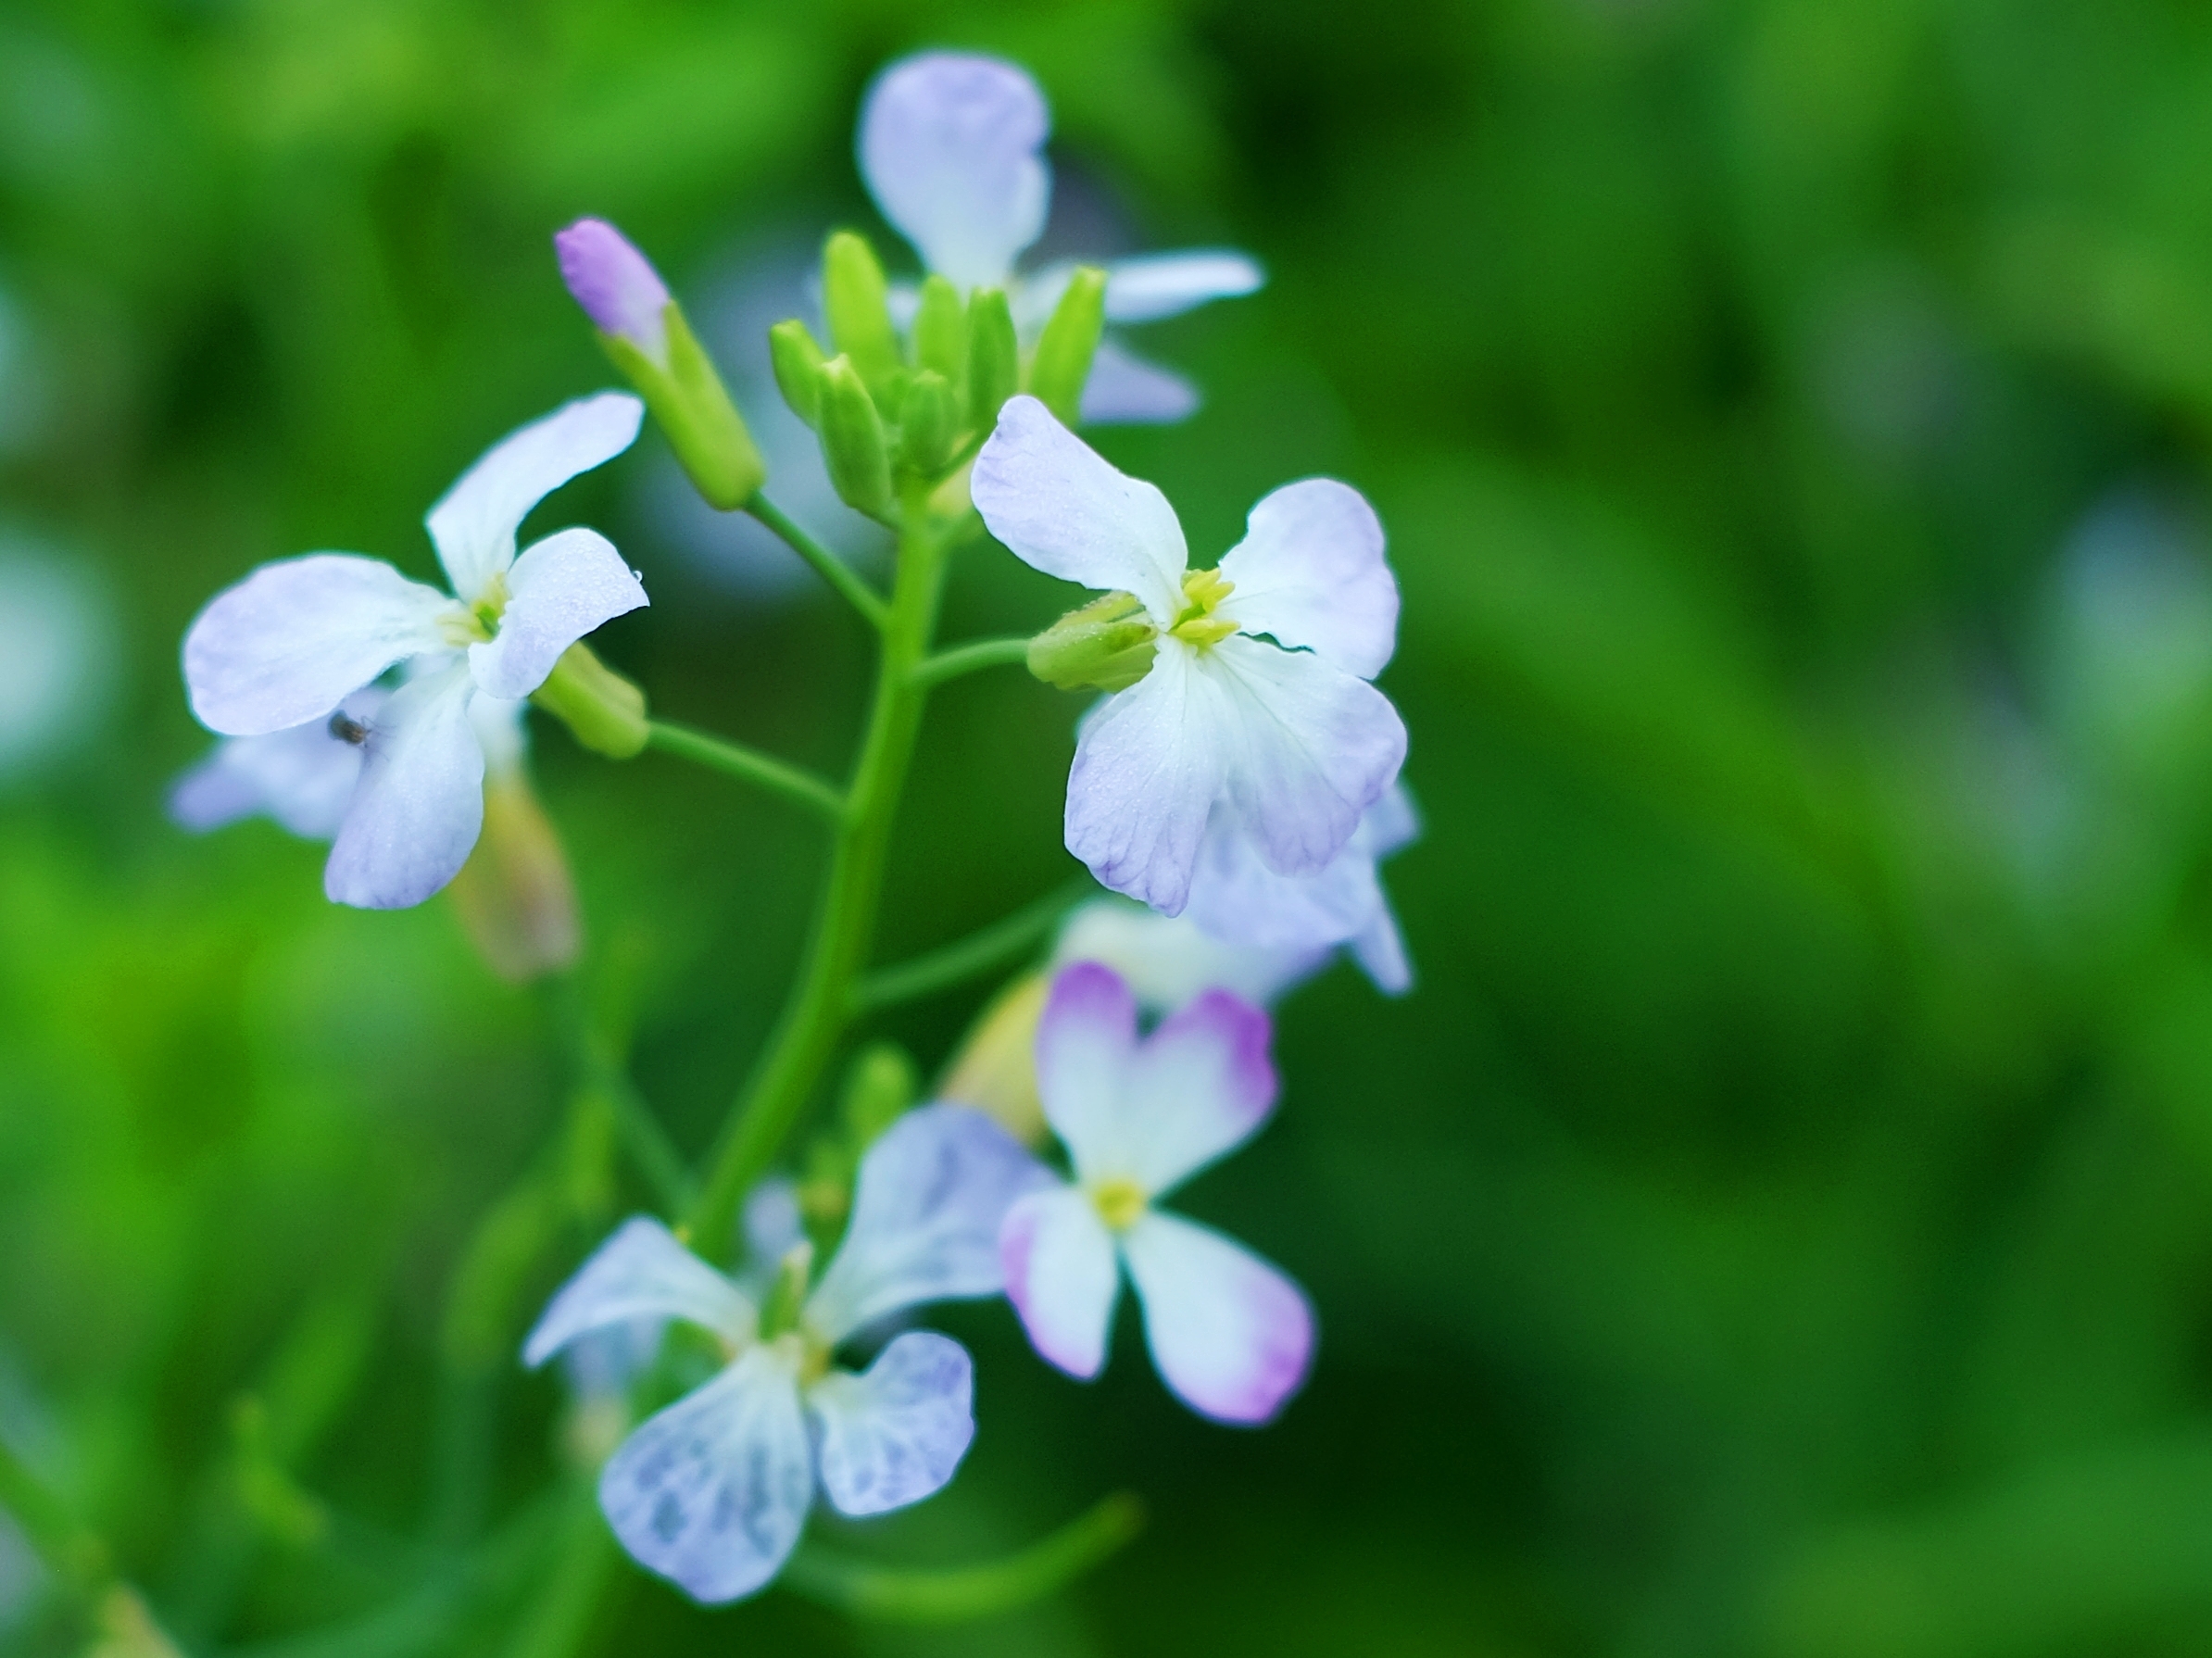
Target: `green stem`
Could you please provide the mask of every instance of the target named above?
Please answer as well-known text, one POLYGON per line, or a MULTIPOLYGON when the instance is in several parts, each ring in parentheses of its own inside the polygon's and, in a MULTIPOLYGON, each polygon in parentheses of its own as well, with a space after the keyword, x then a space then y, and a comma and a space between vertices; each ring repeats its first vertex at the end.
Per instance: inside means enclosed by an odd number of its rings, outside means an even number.
POLYGON ((913 488, 905 500, 896 579, 883 644, 872 709, 805 960, 770 1043, 718 1140, 692 1224, 694 1240, 711 1259, 722 1257, 744 1193, 765 1173, 813 1091, 852 1012, 852 991, 873 943, 892 823, 917 737, 927 693, 914 672, 927 658, 944 575, 946 542, 927 528, 924 493, 913 488))
POLYGON ((829 783, 809 772, 742 746, 685 726, 660 721, 649 722, 648 746, 758 785, 837 822, 844 818, 847 801, 829 783))
POLYGON ((836 554, 817 542, 762 494, 755 494, 743 509, 788 545, 879 631, 887 627, 890 611, 881 596, 836 554))
POLYGON ((917 958, 867 973, 854 987, 855 1010, 865 1011, 920 998, 972 978, 1021 953, 1049 932, 1062 916, 1086 895, 1098 889, 1087 876, 1036 901, 966 937, 917 958))
POLYGON ((94 1589, 108 1576, 108 1553, 98 1537, 77 1521, 67 1506, 5 1441, 0 1438, 0 1507, 12 1515, 35 1551, 57 1576, 82 1589, 94 1589))
POLYGON ((915 672, 917 684, 931 687, 964 674, 996 666, 1025 664, 1030 640, 1024 636, 977 641, 948 649, 927 658, 915 672))

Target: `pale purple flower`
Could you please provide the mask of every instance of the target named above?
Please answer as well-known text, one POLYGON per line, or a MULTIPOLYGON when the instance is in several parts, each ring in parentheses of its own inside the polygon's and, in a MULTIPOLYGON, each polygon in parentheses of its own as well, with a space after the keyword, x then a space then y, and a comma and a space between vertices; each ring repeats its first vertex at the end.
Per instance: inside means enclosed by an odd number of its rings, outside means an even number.
POLYGON ((520 700, 539 687, 568 647, 606 621, 647 603, 642 585, 609 541, 587 528, 561 530, 516 555, 516 533, 523 517, 550 490, 622 452, 635 438, 643 411, 636 398, 614 392, 574 402, 500 442, 471 468, 428 514, 428 529, 456 597, 405 577, 388 564, 352 554, 320 553, 266 565, 214 599, 195 622, 184 641, 183 667, 195 715, 223 735, 253 738, 326 722, 355 693, 402 662, 409 677, 364 723, 361 767, 325 870, 325 892, 334 901, 373 909, 417 904, 443 886, 463 864, 481 830, 485 752, 470 708, 477 695, 520 700))
MULTIPOLYGON (((1044 231, 1052 183, 1042 151, 1051 122, 1041 91, 1023 69, 999 58, 931 51, 889 65, 870 89, 860 121, 857 147, 862 177, 886 218, 917 248, 926 268, 965 290, 978 286, 1006 287, 1019 333, 1032 342, 1055 308, 1075 265, 1062 263, 1023 277, 1014 261, 1044 231)), ((1191 250, 1108 262, 1105 304, 1108 323, 1143 322, 1176 315, 1214 299, 1250 295, 1265 280, 1254 260, 1234 250, 1191 250)), ((1163 422, 1183 420, 1198 407, 1198 394, 1187 380, 1136 357, 1110 336, 1101 343, 1081 401, 1086 422, 1163 422)))
POLYGON ((1156 487, 1118 472, 1061 425, 1036 398, 1010 399, 972 471, 971 496, 992 534, 1032 567, 1087 586, 1132 594, 1158 631, 1157 656, 1142 681, 1108 697, 1084 721, 1070 777, 1064 824, 1067 848, 1105 885, 1174 916, 1185 909, 1209 822, 1242 833, 1265 868, 1283 876, 1309 876, 1327 867, 1397 775, 1406 749, 1405 729, 1389 700, 1368 682, 1393 654, 1399 601, 1376 515, 1354 489, 1328 479, 1305 480, 1274 491, 1251 510, 1246 537, 1211 572, 1188 572, 1186 542, 1173 509, 1156 487))
POLYGON ((534 1368, 589 1332, 646 1318, 680 1318, 718 1337, 731 1361, 714 1378, 641 1424, 602 1468, 598 1496, 611 1528, 632 1556, 707 1603, 754 1593, 773 1578, 798 1540, 817 1484, 837 1511, 856 1517, 884 1513, 929 1497, 950 1478, 974 1436, 972 1361, 961 1344, 932 1331, 907 1331, 891 1338, 863 1372, 830 1362, 839 1344, 886 1316, 925 1302, 997 1294, 1003 1287, 997 1240, 1010 1204, 1050 1177, 1014 1140, 979 1112, 936 1104, 910 1112, 873 1144, 861 1162, 851 1221, 836 1258, 806 1298, 795 1329, 762 1333, 758 1307, 736 1283, 693 1256, 656 1220, 629 1220, 553 1299, 522 1350, 534 1368))
POLYGON ((1256 1425, 1272 1419, 1306 1376, 1315 1338, 1313 1313, 1301 1289, 1276 1268, 1221 1234, 1157 1209, 1157 1200, 1251 1137, 1270 1115, 1276 1095, 1268 1015, 1225 990, 1207 990, 1139 1039, 1135 997, 1118 975, 1099 963, 1076 963, 1058 975, 1037 1031, 1037 1076, 1045 1115, 1071 1154, 1074 1182, 1019 1199, 1007 1214, 1000 1243, 1008 1293, 1038 1352, 1057 1367, 1086 1379, 1100 1371, 1125 1268, 1142 1305, 1148 1346, 1164 1381, 1194 1412, 1228 1424, 1256 1425))
POLYGON ((572 295, 600 333, 627 340, 659 366, 667 367, 666 308, 672 299, 668 289, 648 260, 613 225, 596 218, 583 218, 556 234, 554 240, 562 280, 572 295))

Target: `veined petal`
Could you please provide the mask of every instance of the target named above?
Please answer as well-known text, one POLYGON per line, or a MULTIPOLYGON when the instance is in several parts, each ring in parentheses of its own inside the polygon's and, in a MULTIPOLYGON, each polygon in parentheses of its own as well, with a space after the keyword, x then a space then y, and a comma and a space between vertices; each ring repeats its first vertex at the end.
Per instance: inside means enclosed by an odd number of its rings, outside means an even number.
MULTIPOLYGON (((329 720, 317 720, 297 727, 257 736, 223 738, 205 760, 179 778, 169 798, 170 817, 188 830, 207 831, 252 815, 267 814, 293 835, 324 841, 336 835, 358 784, 363 760, 363 748, 334 733, 329 720)), ((351 721, 366 724, 381 708, 389 693, 369 686, 344 699, 337 711, 351 721)))
MULTIPOLYGON (((1282 875, 1269 868, 1255 840, 1233 810, 1217 807, 1201 846, 1185 915, 1210 936, 1229 945, 1285 948, 1330 948, 1361 935, 1386 906, 1374 859, 1357 829, 1335 858, 1310 875, 1282 875)), ((1363 827, 1380 807, 1379 800, 1362 819, 1363 827)))
POLYGON ((1074 1187, 1058 1187, 1023 1197, 1009 1212, 1000 1241, 1008 1295, 1037 1352, 1053 1365, 1084 1380, 1095 1376, 1103 1366, 1108 1334, 1119 1286, 1119 1270, 1112 1238, 1087 1193, 1074 1187))
POLYGON ((1165 1383, 1195 1412, 1225 1423, 1254 1426, 1270 1420, 1306 1377, 1315 1338, 1312 1312, 1302 1293, 1289 1278, 1253 1253, 1218 1233, 1178 1217, 1151 1210, 1122 1237, 1122 1249, 1143 1307, 1148 1344, 1165 1383))
MULTIPOLYGON (((1110 697, 1082 724, 1072 766, 1064 811, 1064 844, 1104 886, 1147 903, 1166 915, 1179 914, 1185 904, 1200 844, 1212 807, 1229 779, 1232 758, 1259 746, 1238 729, 1249 719, 1239 704, 1252 700, 1249 695, 1231 696, 1232 675, 1202 671, 1192 648, 1177 638, 1163 636, 1150 672, 1137 685, 1110 697)), ((1208 654, 1241 642, 1233 636, 1208 654)), ((1364 682, 1338 676, 1365 691, 1364 682)))
POLYGON ((973 1364, 961 1344, 935 1332, 911 1331, 893 1338, 863 1374, 832 1368, 806 1393, 806 1403, 819 1426, 818 1460, 823 1488, 835 1507, 850 1516, 886 1513, 930 1496, 949 1482, 973 1438, 973 1364))
POLYGON ((1050 123, 1045 102, 1033 80, 1013 65, 987 57, 938 52, 909 57, 886 69, 867 95, 858 135, 858 160, 866 184, 884 215, 919 250, 926 266, 963 289, 1004 283, 1014 257, 1042 232, 1051 188, 1049 170, 1040 154, 1050 123))
POLYGON ((1225 749, 1226 794, 1270 868, 1283 874, 1307 874, 1323 869, 1348 842, 1364 811, 1395 779, 1405 757, 1406 733, 1394 706, 1375 687, 1309 652, 1288 651, 1238 634, 1205 651, 1197 667, 1218 689, 1225 749))
POLYGON ((1144 255, 1116 260, 1108 265, 1104 312, 1110 322, 1137 323, 1173 317, 1216 299, 1247 295, 1263 286, 1264 275, 1255 259, 1235 249, 1194 249, 1144 255))
POLYGON ((263 566, 211 600, 190 627, 182 659, 195 713, 208 728, 228 735, 256 735, 295 727, 328 716, 343 699, 402 659, 446 645, 437 621, 454 608, 451 600, 432 587, 408 580, 387 563, 350 554, 319 553, 263 566))
POLYGON ((492 580, 514 563, 517 529, 531 509, 560 484, 622 453, 635 439, 644 405, 629 394, 609 392, 577 400, 507 436, 483 456, 428 513, 427 528, 456 594, 471 604, 483 597, 492 580))
POLYGON ((1288 648, 1310 648, 1335 666, 1366 680, 1375 677, 1393 654, 1401 596, 1385 559, 1383 531, 1372 509, 1358 491, 1334 480, 1315 478, 1282 486, 1263 498, 1249 514, 1247 536, 1221 560, 1221 572, 1235 586, 1218 611, 1249 634, 1269 634, 1288 648))
POLYGON ((1179 422, 1196 412, 1202 399, 1196 386, 1186 377, 1137 356, 1109 334, 1100 341, 1081 396, 1079 416, 1084 424, 1164 424, 1179 422))
POLYGON ((1048 1122, 1067 1147, 1079 1179, 1129 1173, 1122 1103, 1137 1046, 1137 1003, 1128 985, 1113 970, 1094 961, 1077 961, 1056 974, 1036 1034, 1036 1074, 1040 1100, 1048 1122))
POLYGON ((642 584, 606 538, 589 528, 570 528, 542 539, 524 551, 508 572, 509 597, 492 640, 470 646, 470 659, 479 686, 494 697, 526 697, 541 685, 568 647, 611 618, 645 606, 648 602, 642 584))
MULTIPOLYGON (((1207 987, 1226 988, 1259 1005, 1267 1006, 1326 962, 1326 948, 1256 948, 1229 944, 1200 929, 1189 909, 1180 917, 1164 917, 1143 906, 1115 898, 1100 898, 1077 908, 1062 929, 1053 953, 1056 965, 1085 961, 1103 963, 1122 975, 1142 1007, 1155 1012, 1173 1011, 1207 987)), ((1199 901, 1199 883, 1193 880, 1192 905, 1199 901)))
POLYGON ((935 1104, 910 1111, 875 1140, 861 1160, 849 1226, 836 1254, 807 1301, 806 1320, 819 1337, 832 1345, 884 1313, 927 1301, 996 1294, 1004 1287, 997 1243, 1008 1207, 1022 1194, 1051 1182, 1048 1171, 985 1113, 961 1105, 935 1104))
POLYGON ((792 1355, 775 1344, 752 1346, 721 1375, 644 1422, 607 1463, 598 1483, 601 1507, 619 1541, 640 1564, 670 1579, 703 1603, 727 1602, 757 1591, 774 1576, 797 1543, 812 1497, 811 1451, 792 1355))
POLYGON ((735 1347, 749 1341, 755 1329, 755 1309, 732 1283, 691 1252, 660 1222, 643 1215, 630 1218, 592 1254, 549 1302, 522 1350, 524 1363, 534 1369, 586 1332, 645 1318, 678 1318, 706 1328, 735 1347))
POLYGON ((1273 1025, 1267 1013, 1226 990, 1209 989, 1159 1024, 1136 1051, 1121 1102, 1122 1133, 1131 1160, 1125 1173, 1155 1199, 1248 1139, 1269 1116, 1277 1094, 1277 1077, 1269 1054, 1273 1025))
POLYGON ((1162 629, 1173 625, 1183 607, 1181 584, 1187 563, 1187 545, 1173 509, 1156 486, 1119 472, 1073 434, 1035 397, 1021 395, 1003 405, 995 431, 977 457, 971 477, 971 497, 993 535, 1035 569, 1091 588, 1134 594, 1162 629))
POLYGON ((362 773, 325 868, 325 894, 334 902, 372 909, 405 908, 422 901, 444 886, 464 863, 482 828, 484 760, 468 712, 473 686, 465 663, 458 663, 400 687, 370 723, 362 773))

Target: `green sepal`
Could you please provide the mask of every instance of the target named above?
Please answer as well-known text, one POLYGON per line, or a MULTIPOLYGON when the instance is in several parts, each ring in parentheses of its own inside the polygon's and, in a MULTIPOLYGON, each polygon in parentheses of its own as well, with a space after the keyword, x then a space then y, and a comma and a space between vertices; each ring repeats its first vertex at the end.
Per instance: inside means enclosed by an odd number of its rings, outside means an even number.
POLYGON ((823 299, 831 340, 837 352, 848 358, 871 394, 886 400, 886 413, 895 418, 896 385, 903 377, 904 363, 888 309, 886 283, 882 269, 870 245, 856 233, 840 231, 830 235, 823 253, 823 299))
POLYGON ((1103 329, 1106 274, 1100 267, 1087 266, 1076 269, 1039 338, 1030 367, 1028 389, 1064 424, 1072 427, 1077 421, 1081 397, 1103 329))
POLYGON ((1121 691, 1141 681, 1150 672, 1156 655, 1158 631, 1133 595, 1111 593, 1068 614, 1029 641, 1026 662, 1033 676, 1063 690, 1121 691))
POLYGON ((774 324, 769 333, 772 365, 778 388, 790 409, 811 427, 818 426, 821 396, 821 371, 826 357, 804 322, 796 318, 774 324))
POLYGON ((580 641, 568 647, 545 682, 532 695, 531 700, 566 723, 581 746, 613 759, 631 759, 647 747, 650 733, 644 690, 601 663, 586 644, 580 641))
POLYGON ((658 363, 627 338, 602 333, 599 337, 610 358, 640 394, 700 495, 720 510, 735 510, 758 492, 766 477, 766 465, 706 352, 689 328, 679 307, 672 299, 663 309, 666 363, 658 363))
POLYGON ((1006 295, 999 289, 978 289, 972 296, 968 310, 968 427, 986 433, 995 424, 1001 405, 1019 389, 1019 345, 1006 295))
POLYGON ((819 433, 824 459, 833 484, 841 499, 861 512, 887 521, 893 503, 889 457, 882 420, 863 381, 848 357, 841 355, 825 363, 822 371, 819 433))
POLYGON ((945 277, 933 273, 923 283, 912 333, 916 367, 938 372, 950 384, 958 386, 967 367, 967 317, 958 289, 945 277))
POLYGON ((909 385, 902 404, 899 457, 901 464, 927 477, 942 471, 951 455, 955 434, 954 401, 952 388, 941 373, 925 368, 915 374, 909 385))

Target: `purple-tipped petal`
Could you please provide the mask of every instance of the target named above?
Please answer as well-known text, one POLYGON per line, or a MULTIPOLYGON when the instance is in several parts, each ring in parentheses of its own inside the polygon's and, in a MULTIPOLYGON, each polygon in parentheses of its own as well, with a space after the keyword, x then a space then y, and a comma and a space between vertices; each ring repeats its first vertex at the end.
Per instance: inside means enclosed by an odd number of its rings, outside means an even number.
POLYGON ((1245 1141, 1266 1121, 1279 1086, 1269 1053, 1273 1024, 1265 1012, 1225 989, 1210 989, 1162 1023, 1139 1048, 1128 1071, 1121 1109, 1121 1134, 1131 1159, 1125 1172, 1154 1200, 1245 1141))
POLYGON ((651 264, 611 223, 594 218, 583 218, 556 234, 554 240, 563 283, 600 333, 624 339, 662 367, 666 362, 665 310, 672 295, 651 264))
POLYGON ((1058 1187, 1025 1196, 1010 1209, 999 1241, 1007 1293, 1037 1352, 1049 1363, 1077 1378, 1090 1379, 1102 1368, 1120 1275, 1112 1239, 1087 1193, 1074 1187, 1058 1187))
POLYGON ((1137 1004, 1128 986, 1114 971, 1096 961, 1078 961, 1058 973, 1039 1021, 1036 1042, 1036 1073, 1041 1104, 1048 1122, 1069 1149, 1079 1176, 1097 1177, 1127 1174, 1128 1150, 1122 1131, 1122 1101, 1127 1074, 1137 1046, 1137 1004))
POLYGON ((1148 1344, 1166 1385, 1195 1411, 1226 1424, 1255 1426, 1272 1419, 1304 1380, 1315 1338, 1313 1313, 1301 1291, 1285 1275, 1249 1250, 1209 1228, 1155 1211, 1147 1213, 1122 1237, 1122 1249, 1143 1307, 1148 1344))
POLYGON ((856 1517, 888 1512, 931 1496, 949 1480, 974 1438, 972 1360, 960 1343, 935 1332, 910 1331, 894 1338, 861 1375, 833 1368, 806 1394, 806 1404, 820 1426, 819 1468, 823 1489, 838 1511, 856 1517))

